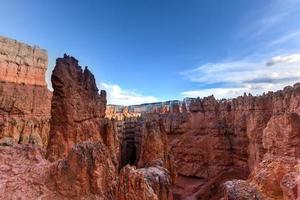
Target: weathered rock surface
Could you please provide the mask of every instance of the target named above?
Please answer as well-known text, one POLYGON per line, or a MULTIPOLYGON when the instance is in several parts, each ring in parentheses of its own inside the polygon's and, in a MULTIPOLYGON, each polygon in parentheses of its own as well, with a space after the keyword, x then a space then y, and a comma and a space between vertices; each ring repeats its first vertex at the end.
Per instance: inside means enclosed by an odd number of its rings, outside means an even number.
POLYGON ((135 139, 137 142, 137 155, 136 166, 139 168, 155 166, 159 166, 164 168, 168 170, 173 181, 175 180, 176 174, 174 167, 174 161, 172 156, 170 152, 170 148, 167 135, 163 125, 162 121, 155 116, 145 116, 141 119, 139 132, 136 135, 135 139))
MULTIPOLYGON (((262 161, 252 172, 248 180, 244 181, 245 187, 235 181, 235 185, 233 190, 241 190, 241 189, 250 186, 256 188, 256 192, 253 193, 254 196, 260 195, 265 197, 261 199, 267 199, 278 200, 282 199, 287 200, 296 200, 300 197, 298 188, 300 185, 299 179, 300 175, 300 153, 299 149, 300 143, 300 116, 295 113, 285 113, 276 115, 271 118, 263 132, 263 145, 267 150, 262 161)), ((228 188, 229 182, 225 186, 229 197, 234 195, 237 196, 232 189, 228 188)), ((250 194, 246 192, 239 195, 239 199, 245 199, 250 194)), ((227 199, 233 199, 232 197, 227 199)))
POLYGON ((83 142, 74 146, 68 155, 66 159, 57 161, 52 167, 50 175, 49 182, 56 192, 65 198, 72 199, 97 199, 114 200, 116 195, 117 179, 117 166, 113 162, 112 154, 108 148, 101 142, 83 142))
POLYGON ((268 139, 263 139, 264 135, 263 132, 272 116, 290 111, 300 114, 300 85, 295 83, 294 87, 287 87, 280 91, 276 92, 270 92, 261 96, 256 96, 246 95, 230 100, 224 100, 218 101, 213 96, 201 99, 191 99, 186 105, 187 109, 172 109, 182 112, 170 112, 166 114, 161 114, 160 117, 163 121, 164 129, 168 135, 169 140, 172 152, 175 158, 176 170, 178 174, 173 190, 175 199, 196 199, 200 198, 205 199, 219 199, 222 195, 222 183, 228 180, 235 179, 247 179, 251 171, 255 169, 263 159, 263 157, 270 147, 274 152, 278 151, 285 152, 285 155, 293 155, 300 150, 293 148, 297 142, 299 137, 295 132, 292 140, 286 141, 286 146, 278 143, 279 147, 275 149, 271 144, 276 137, 282 138, 291 127, 280 128, 276 128, 277 132, 271 131, 265 134, 269 135, 268 139))
POLYGON ((217 100, 212 96, 201 99, 187 99, 182 102, 178 101, 123 107, 112 107, 106 112, 106 91, 98 92, 94 77, 86 67, 83 71, 74 57, 66 56, 58 59, 53 73, 52 80, 54 90, 51 107, 51 129, 49 137, 50 102, 51 94, 46 88, 44 78, 47 62, 47 55, 44 51, 0 36, 0 194, 0 199, 55 199, 152 200, 211 199, 244 200, 248 199, 275 200, 299 200, 300 193, 300 83, 276 92, 270 92, 261 96, 246 95, 229 100, 217 100), (105 112, 112 120, 105 118, 105 112))
POLYGON ((22 84, 29 85, 33 85, 46 86, 45 77, 45 73, 47 69, 48 61, 48 56, 46 51, 35 46, 30 46, 26 44, 1 36, 0 37, 0 82, 9 82, 22 84))
POLYGON ((173 200, 172 194, 170 190, 171 184, 171 178, 168 171, 164 168, 156 166, 157 167, 152 167, 137 169, 128 165, 122 168, 120 175, 117 200, 173 200))
POLYGON ((97 88, 94 77, 86 67, 83 71, 75 58, 66 55, 62 58, 58 58, 51 78, 54 91, 53 94, 51 108, 51 116, 52 114, 50 137, 47 153, 48 159, 52 161, 65 157, 73 146, 78 143, 84 141, 96 141, 103 140, 107 133, 101 131, 102 127, 101 119, 103 119, 105 115, 106 99, 106 92, 102 90, 100 96, 97 88))
POLYGON ((45 200, 62 199, 95 200, 93 199, 114 200, 116 196, 117 176, 117 169, 111 158, 111 154, 108 148, 100 142, 96 143, 88 142, 84 142, 74 146, 67 158, 51 163, 43 157, 44 152, 39 148, 27 145, 0 146, 0 199, 7 200, 22 199, 41 199, 45 200))
POLYGON ((171 190, 171 186, 174 182, 176 175, 173 164, 173 160, 171 155, 166 133, 160 123, 159 118, 152 116, 130 119, 126 119, 123 124, 121 150, 121 167, 119 187, 118 194, 118 199, 122 200, 125 199, 153 199, 172 200, 173 196, 171 190))
POLYGON ((137 199, 150 200, 154 199, 171 200, 172 196, 170 188, 172 183, 171 174, 166 168, 173 165, 168 157, 167 138, 166 133, 161 131, 157 123, 152 125, 142 122, 142 127, 147 129, 137 135, 139 147, 142 156, 136 155, 142 158, 143 162, 136 160, 133 164, 139 163, 139 169, 127 165, 119 172, 120 160, 124 160, 119 153, 119 144, 114 122, 104 118, 106 100, 106 96, 103 90, 99 96, 94 77, 86 68, 83 72, 76 59, 65 55, 64 58, 59 58, 53 73, 52 80, 54 90, 51 109, 51 128, 46 158, 44 149, 40 149, 31 145, 16 145, 6 140, 0 146, 0 171, 1 183, 0 190, 1 194, 0 199, 79 199, 92 200, 96 199, 107 200, 123 199, 130 200, 137 199), (153 149, 151 145, 157 148, 155 152, 147 151, 147 147, 153 149), (144 154, 146 152, 154 154, 152 156, 144 154))
POLYGON ((0 143, 11 141, 10 142, 25 144, 31 143, 41 147, 46 147, 48 142, 50 112, 51 92, 47 89, 45 79, 45 72, 47 68, 47 61, 48 59, 46 51, 0 36, 0 143))
POLYGON ((17 199, 37 199, 38 197, 42 197, 51 193, 46 186, 46 180, 49 173, 48 172, 49 165, 48 161, 44 159, 42 154, 41 149, 27 145, 19 145, 15 144, 14 146, 0 146, 0 199, 6 199, 10 200, 17 199))

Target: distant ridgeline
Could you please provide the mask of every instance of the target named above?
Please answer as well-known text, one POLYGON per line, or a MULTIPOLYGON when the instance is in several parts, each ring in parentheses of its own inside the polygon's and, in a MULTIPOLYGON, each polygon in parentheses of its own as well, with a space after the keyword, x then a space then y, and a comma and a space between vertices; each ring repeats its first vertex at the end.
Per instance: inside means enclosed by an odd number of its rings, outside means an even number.
POLYGON ((119 120, 123 120, 126 118, 134 117, 138 117, 142 115, 144 113, 162 113, 177 112, 181 112, 186 111, 186 109, 194 99, 195 98, 186 98, 181 101, 179 100, 174 100, 162 102, 148 103, 137 105, 124 106, 122 105, 107 105, 106 112, 106 117, 113 119, 119 120))

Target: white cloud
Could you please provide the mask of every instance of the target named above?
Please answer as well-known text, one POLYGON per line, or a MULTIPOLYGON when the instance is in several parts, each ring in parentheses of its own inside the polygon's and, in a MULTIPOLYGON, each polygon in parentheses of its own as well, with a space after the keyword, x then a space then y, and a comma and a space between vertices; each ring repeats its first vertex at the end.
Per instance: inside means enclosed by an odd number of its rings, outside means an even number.
POLYGON ((246 36, 252 38, 258 37, 263 35, 269 32, 279 28, 284 25, 290 22, 292 23, 295 18, 295 14, 297 15, 300 10, 300 0, 271 0, 266 6, 262 6, 261 8, 251 12, 251 14, 245 16, 244 20, 242 24, 242 28, 237 33, 238 37, 242 38, 246 36), (250 20, 253 23, 249 23, 250 20))
POLYGON ((293 84, 300 81, 300 54, 285 54, 256 62, 247 60, 239 60, 216 63, 209 63, 188 71, 182 72, 181 74, 190 81, 200 84, 204 89, 198 89, 182 92, 182 97, 194 97, 198 96, 203 97, 213 94, 218 98, 232 98, 241 95, 245 92, 255 95, 272 90, 282 89, 284 86, 293 84))
POLYGON ((181 75, 198 86, 188 91, 184 91, 180 94, 184 97, 201 97, 208 96, 212 94, 218 98, 231 98, 241 95, 245 92, 255 95, 262 94, 263 92, 274 91, 281 89, 285 86, 293 84, 300 81, 300 31, 299 26, 300 0, 272 0, 266 4, 244 16, 234 35, 236 40, 237 46, 239 46, 238 51, 233 51, 229 57, 234 59, 225 59, 220 62, 216 62, 206 63, 198 67, 191 70, 182 72, 181 75))
POLYGON ((195 90, 182 92, 181 94, 184 98, 187 97, 195 97, 193 98, 199 97, 203 98, 208 96, 213 95, 218 99, 227 98, 233 98, 238 96, 244 93, 246 89, 247 88, 210 88, 212 89, 195 90))
POLYGON ((199 97, 203 98, 212 95, 214 95, 215 98, 220 99, 224 98, 229 99, 241 96, 245 93, 250 93, 253 95, 260 95, 264 93, 265 92, 271 91, 275 91, 281 89, 288 85, 280 83, 275 84, 263 83, 261 84, 257 84, 253 85, 249 84, 241 85, 241 87, 233 88, 213 88, 200 90, 186 91, 181 93, 181 94, 184 98, 187 97, 195 97, 193 98, 199 97))
POLYGON ((107 94, 108 105, 109 104, 126 105, 130 105, 146 103, 157 102, 158 100, 156 97, 152 96, 145 96, 141 94, 134 90, 126 90, 122 89, 119 85, 116 84, 100 83, 100 89, 106 90, 107 94))
POLYGON ((271 60, 267 62, 268 67, 269 66, 281 64, 291 64, 295 63, 300 62, 300 54, 293 54, 289 55, 282 55, 271 58, 271 60))

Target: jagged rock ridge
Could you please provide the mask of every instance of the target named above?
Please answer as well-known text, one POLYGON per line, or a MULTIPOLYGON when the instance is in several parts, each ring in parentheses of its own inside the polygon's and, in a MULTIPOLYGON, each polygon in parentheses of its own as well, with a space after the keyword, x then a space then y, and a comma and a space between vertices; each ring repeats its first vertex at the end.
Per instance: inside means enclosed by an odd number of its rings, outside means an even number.
MULTIPOLYGON (((96 86, 94 77, 87 68, 83 72, 75 58, 66 55, 62 58, 58 58, 52 77, 52 81, 54 90, 51 107, 50 136, 47 150, 42 147, 22 144, 8 143, 0 146, 0 199, 16 199, 20 198, 31 199, 83 199, 124 200, 139 199, 143 200, 154 199, 173 199, 170 190, 172 182, 170 172, 165 167, 165 155, 169 149, 165 148, 163 152, 154 157, 156 162, 149 159, 138 166, 120 166, 121 157, 119 149, 120 145, 115 128, 114 122, 104 118, 106 102, 106 96, 104 90, 99 94, 96 86)), ((166 138, 165 133, 149 126, 147 134, 155 134, 159 146, 167 146, 166 141, 158 138, 166 138)), ((140 148, 144 150, 149 143, 143 139, 140 148)), ((156 146, 154 142, 150 144, 156 146)))

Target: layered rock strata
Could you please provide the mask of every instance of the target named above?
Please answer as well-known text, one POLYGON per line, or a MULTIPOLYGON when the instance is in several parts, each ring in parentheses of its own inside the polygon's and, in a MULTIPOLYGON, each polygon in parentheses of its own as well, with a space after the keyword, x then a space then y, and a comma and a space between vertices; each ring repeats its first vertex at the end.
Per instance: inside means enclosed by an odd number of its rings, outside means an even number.
MULTIPOLYGON (((218 101, 213 96, 202 99, 193 99, 188 107, 187 112, 163 114, 159 116, 164 122, 164 126, 169 138, 171 149, 175 159, 175 163, 177 167, 178 176, 173 189, 175 199, 219 199, 222 195, 222 183, 228 180, 235 179, 246 179, 253 170, 260 166, 266 152, 272 150, 273 140, 278 137, 279 133, 273 132, 268 132, 267 136, 268 140, 263 139, 265 135, 264 131, 268 123, 272 117, 282 113, 289 112, 300 113, 300 85, 295 83, 294 87, 287 87, 282 90, 275 92, 270 92, 261 96, 256 96, 246 95, 230 100, 224 100, 218 101)), ((286 144, 285 150, 279 150, 289 155, 294 155, 296 151, 292 147, 297 140, 293 142, 290 139, 286 144)), ((281 135, 287 134, 285 128, 280 129, 281 135)), ((285 139, 282 135, 280 139, 285 139)), ((298 137, 295 134, 294 139, 298 137)))
POLYGON ((0 36, 0 143, 10 143, 33 144, 42 147, 46 147, 48 142, 50 111, 51 93, 47 88, 45 80, 45 72, 47 68, 48 57, 46 51, 36 47, 34 47, 0 36))
POLYGON ((1 36, 0 37, 0 81, 7 82, 29 85, 33 85, 46 86, 45 77, 45 73, 47 69, 48 61, 48 56, 46 51, 36 46, 30 46, 26 44, 1 36))
POLYGON ((120 181, 118 193, 118 199, 122 200, 129 199, 145 199, 172 200, 173 198, 171 187, 174 183, 176 177, 176 173, 174 169, 172 156, 170 154, 170 150, 168 144, 166 132, 164 131, 158 118, 151 116, 150 118, 146 117, 129 119, 125 120, 122 131, 121 156, 121 166, 125 166, 121 169, 120 176, 120 181))
MULTIPOLYGON (((59 58, 53 73, 52 80, 54 90, 51 109, 52 116, 51 121, 50 141, 46 153, 45 148, 41 148, 27 144, 3 143, 0 147, 0 199, 78 199, 93 200, 97 199, 106 200, 131 200, 135 199, 146 200, 154 199, 171 200, 172 196, 170 188, 172 183, 171 174, 164 166, 167 152, 155 152, 155 163, 151 157, 147 159, 148 166, 145 162, 138 167, 132 166, 137 163, 127 163, 120 169, 120 160, 124 160, 120 155, 119 144, 114 122, 104 118, 106 99, 104 90, 99 96, 93 75, 86 68, 83 72, 76 59, 65 54, 64 58, 59 58)), ((161 144, 162 139, 152 140, 152 131, 143 133, 150 135, 142 138, 143 143, 139 141, 140 149, 148 148, 150 143, 155 146, 164 146, 168 143, 161 144)), ((165 132, 156 132, 157 138, 166 138, 165 132)), ((134 147, 130 144, 128 148, 134 147)))
POLYGON ((300 183, 300 116, 296 113, 284 113, 273 116, 270 120, 263 132, 263 146, 267 151, 259 165, 252 171, 248 180, 244 181, 238 181, 236 180, 225 182, 225 199, 231 200, 236 199, 274 199, 278 200, 282 199, 287 200, 296 200, 300 198, 300 193, 299 189, 300 183), (253 187, 253 191, 246 190, 253 187))

